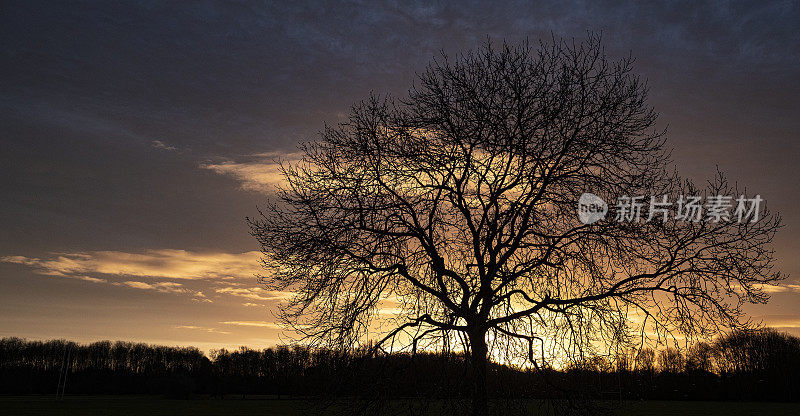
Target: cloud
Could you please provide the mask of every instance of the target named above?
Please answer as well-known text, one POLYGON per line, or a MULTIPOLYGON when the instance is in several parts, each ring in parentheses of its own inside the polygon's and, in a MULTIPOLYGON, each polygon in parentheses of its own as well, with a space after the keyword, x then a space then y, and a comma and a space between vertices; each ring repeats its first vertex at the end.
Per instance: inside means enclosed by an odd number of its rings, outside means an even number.
POLYGON ((262 301, 280 301, 288 299, 295 294, 289 292, 275 291, 271 291, 258 287, 251 287, 247 288, 239 287, 222 287, 214 290, 218 293, 231 295, 253 300, 262 301))
MULTIPOLYGON (((291 330, 292 328, 286 324, 282 323, 271 322, 263 321, 223 321, 219 324, 228 325, 242 327, 246 327, 265 328, 283 330, 291 330)), ((298 325, 298 327, 308 327, 308 325, 298 325)))
POLYGON ((184 294, 193 296, 193 300, 212 303, 212 301, 206 297, 202 291, 194 290, 183 287, 182 284, 174 282, 162 282, 152 283, 137 281, 126 281, 122 282, 111 283, 118 286, 125 286, 137 289, 146 290, 152 290, 163 293, 167 293, 184 294))
POLYGON ((161 141, 159 140, 155 140, 151 143, 154 148, 163 150, 168 151, 177 151, 177 148, 173 146, 167 145, 161 141))
POLYGON ((256 159, 242 162, 232 161, 225 161, 217 163, 205 163, 200 165, 201 169, 211 170, 219 174, 232 177, 240 182, 240 189, 253 192, 262 193, 269 193, 273 191, 277 185, 283 182, 283 177, 280 168, 279 160, 284 160, 290 162, 300 160, 300 154, 296 153, 260 153, 247 156, 247 158, 256 159))
POLYGON ((259 321, 224 321, 219 323, 221 324, 248 327, 259 327, 275 329, 287 329, 283 326, 273 322, 259 321))
POLYGON ((251 278, 259 271, 258 262, 260 255, 259 251, 254 251, 235 254, 217 252, 201 253, 182 250, 163 249, 159 250, 149 250, 139 253, 131 253, 115 251, 97 251, 81 253, 61 253, 49 258, 39 258, 19 256, 0 257, 0 262, 21 264, 31 267, 39 274, 56 276, 73 277, 97 274, 186 280, 207 279, 232 279, 251 278))
POLYGON ((132 281, 125 281, 120 284, 135 288, 144 289, 159 290, 170 291, 181 290, 181 284, 172 282, 164 282, 152 284, 144 282, 132 281))
POLYGON ((785 315, 766 315, 758 317, 764 324, 771 327, 782 328, 800 328, 800 315, 785 315))
POLYGON ((58 253, 43 258, 20 256, 10 256, 0 257, 0 262, 19 264, 30 267, 37 274, 67 278, 163 293, 186 295, 198 302, 213 302, 200 289, 208 288, 216 293, 228 294, 254 300, 265 301, 282 299, 287 295, 282 292, 269 292, 258 287, 248 288, 235 280, 255 282, 254 275, 260 271, 258 263, 260 253, 256 251, 240 253, 222 253, 218 252, 202 253, 181 250, 163 249, 132 253, 113 251, 98 251, 78 253, 58 253), (180 282, 190 282, 203 287, 189 288, 180 282), (215 290, 208 287, 210 282, 225 286, 215 290))
POLYGON ((378 309, 377 307, 377 312, 382 315, 391 316, 397 316, 403 313, 405 311, 401 308, 399 307, 379 307, 378 309))
POLYGON ((767 293, 773 294, 776 293, 787 293, 791 292, 800 293, 800 284, 792 284, 772 285, 764 284, 762 285, 756 285, 756 289, 757 288, 767 293))
POLYGON ((173 327, 176 329, 180 329, 191 330, 202 331, 210 333, 227 334, 231 333, 228 331, 221 331, 215 328, 211 327, 207 327, 191 325, 178 325, 173 327))

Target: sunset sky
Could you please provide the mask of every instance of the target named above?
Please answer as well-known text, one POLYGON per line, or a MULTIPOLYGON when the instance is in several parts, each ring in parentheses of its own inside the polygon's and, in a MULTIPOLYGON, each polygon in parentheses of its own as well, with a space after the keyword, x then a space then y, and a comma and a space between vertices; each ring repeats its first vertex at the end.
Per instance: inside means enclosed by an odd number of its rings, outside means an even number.
POLYGON ((649 81, 651 101, 667 134, 677 168, 684 175, 701 182, 720 169, 783 215, 785 226, 774 241, 779 268, 790 277, 780 286, 770 287, 771 303, 747 308, 755 319, 800 335, 800 212, 798 160, 800 153, 800 5, 796 2, 709 3, 679 2, 647 7, 631 2, 589 3, 444 3, 380 2, 249 4, 229 2, 41 2, 28 0, 0 2, 0 337, 65 338, 84 342, 107 339, 214 348, 244 345, 263 347, 281 342, 281 328, 275 324, 274 307, 288 294, 267 291, 256 283, 258 247, 244 222, 268 196, 278 176, 272 160, 280 156, 291 158, 298 142, 314 140, 324 124, 341 122, 352 104, 374 92, 402 96, 428 61, 442 51, 452 54, 493 41, 585 36, 587 30, 601 32, 610 57, 636 56, 636 71, 649 81))

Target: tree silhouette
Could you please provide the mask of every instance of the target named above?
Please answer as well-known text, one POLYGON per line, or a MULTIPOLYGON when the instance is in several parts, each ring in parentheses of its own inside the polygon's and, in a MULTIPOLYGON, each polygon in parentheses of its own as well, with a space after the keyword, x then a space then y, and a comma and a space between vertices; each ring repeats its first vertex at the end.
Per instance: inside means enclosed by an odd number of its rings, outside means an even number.
POLYGON ((685 367, 685 361, 683 356, 679 350, 675 348, 669 348, 669 347, 659 352, 658 357, 658 365, 661 370, 662 371, 675 374, 684 371, 685 367))
POLYGON ((579 196, 588 191, 609 202, 624 196, 666 196, 674 202, 682 195, 740 195, 720 174, 701 189, 671 171, 663 132, 655 131, 656 114, 646 103, 647 87, 632 71, 633 58, 609 62, 597 36, 591 35, 583 42, 553 40, 549 43, 493 46, 489 43, 475 51, 434 60, 402 100, 373 96, 353 107, 347 122, 325 128, 319 140, 302 146, 302 161, 282 164, 285 182, 256 218, 247 220, 263 251, 264 284, 296 294, 280 315, 308 340, 344 349, 363 342, 367 331, 375 352, 461 346, 469 353, 472 378, 472 414, 487 414, 487 363, 490 357, 521 357, 536 367, 581 358, 603 345, 669 336, 676 331, 692 338, 739 325, 742 303, 768 300, 760 285, 782 278, 772 271, 771 240, 780 223, 779 216, 766 210, 741 222, 702 217, 679 220, 678 212, 649 221, 616 221, 613 214, 589 225, 579 221, 576 211, 579 196))
POLYGON ((636 355, 634 369, 641 372, 653 373, 655 368, 655 353, 652 349, 648 348, 642 348, 636 355))
MULTIPOLYGON (((279 346, 258 351, 244 347, 234 350, 212 350, 208 356, 193 348, 102 341, 90 344, 81 344, 64 340, 34 341, 17 338, 0 338, 0 390, 5 394, 53 394, 65 375, 68 382, 60 394, 156 394, 187 398, 200 394, 218 398, 234 395, 244 398, 251 394, 314 398, 323 405, 310 413, 318 414, 325 409, 325 398, 345 398, 348 409, 376 415, 388 401, 346 400, 366 393, 391 398, 415 398, 406 402, 417 415, 421 410, 414 405, 425 404, 444 411, 452 406, 456 411, 467 394, 463 353, 420 352, 415 355, 404 352, 371 356, 367 347, 346 351, 317 348, 279 346), (427 401, 433 391, 446 400, 427 401)), ((551 368, 536 372, 495 363, 490 364, 489 384, 499 389, 492 398, 510 398, 506 405, 530 399, 574 399, 576 395, 589 399, 616 398, 634 400, 758 400, 799 401, 797 392, 800 387, 800 338, 770 329, 736 331, 717 337, 711 344, 695 343, 684 356, 685 367, 681 369, 681 353, 675 349, 658 350, 659 364, 655 364, 656 351, 646 347, 621 351, 614 362, 603 356, 588 356, 560 369, 551 368), (633 367, 618 360, 635 360, 633 367)), ((521 413, 513 408, 506 413, 521 413)))

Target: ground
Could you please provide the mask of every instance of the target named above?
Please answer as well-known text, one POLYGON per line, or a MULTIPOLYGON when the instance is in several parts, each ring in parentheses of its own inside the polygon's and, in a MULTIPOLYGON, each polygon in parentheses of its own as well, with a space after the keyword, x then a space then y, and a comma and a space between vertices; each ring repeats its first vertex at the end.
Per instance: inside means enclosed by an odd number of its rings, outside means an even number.
MULTIPOLYGON (((244 400, 240 398, 179 400, 148 396, 68 396, 62 401, 56 401, 53 396, 0 396, 0 415, 30 416, 49 415, 113 416, 144 415, 148 416, 185 415, 197 416, 214 415, 239 416, 250 415, 275 416, 315 414, 319 413, 319 407, 310 407, 311 401, 298 399, 252 398, 244 400)), ((711 416, 715 415, 728 416, 747 416, 792 415, 800 414, 800 403, 709 402, 651 401, 646 402, 633 402, 613 403, 614 413, 621 416, 645 415, 650 416, 711 416)))

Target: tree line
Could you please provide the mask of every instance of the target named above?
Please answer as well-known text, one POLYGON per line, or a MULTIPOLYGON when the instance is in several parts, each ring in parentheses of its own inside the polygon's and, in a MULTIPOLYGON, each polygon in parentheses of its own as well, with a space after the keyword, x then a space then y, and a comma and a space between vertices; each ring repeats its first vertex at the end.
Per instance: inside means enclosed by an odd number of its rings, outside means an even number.
MULTIPOLYGON (((66 394, 162 394, 174 397, 205 395, 216 397, 258 395, 356 397, 461 397, 468 394, 468 357, 459 352, 422 352, 373 355, 368 347, 349 352, 295 345, 256 350, 245 347, 235 350, 212 350, 207 356, 194 347, 170 347, 136 343, 103 341, 84 345, 65 340, 33 341, 17 338, 2 338, 0 342, 0 394, 54 394, 60 374, 66 373, 66 394)), ((534 398, 573 397, 577 394, 591 398, 618 399, 759 400, 795 401, 800 397, 800 338, 770 329, 739 331, 718 338, 710 343, 697 343, 687 349, 631 348, 613 356, 591 356, 561 368, 521 369, 497 363, 490 363, 487 382, 489 391, 493 397, 534 398)))

